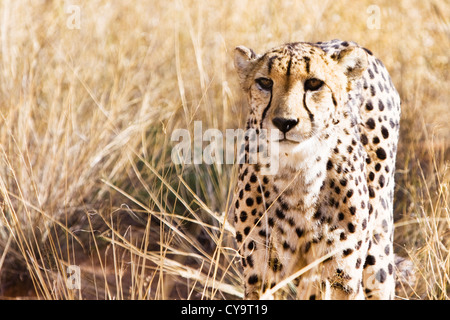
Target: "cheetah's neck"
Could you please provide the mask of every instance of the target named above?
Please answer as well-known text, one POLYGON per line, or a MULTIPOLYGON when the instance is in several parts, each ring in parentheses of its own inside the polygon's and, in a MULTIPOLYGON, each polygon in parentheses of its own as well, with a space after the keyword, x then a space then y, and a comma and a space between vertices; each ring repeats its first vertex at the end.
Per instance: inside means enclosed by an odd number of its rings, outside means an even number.
MULTIPOLYGON (((284 202, 288 204, 291 209, 295 209, 307 215, 315 212, 317 208, 317 204, 321 202, 323 186, 331 177, 329 169, 330 163, 335 163, 341 159, 336 159, 336 154, 335 150, 341 145, 349 144, 353 138, 350 134, 343 139, 339 131, 340 127, 335 127, 333 131, 325 132, 303 142, 297 146, 292 154, 283 154, 282 149, 280 147, 279 164, 279 171, 274 177, 273 181, 281 196, 284 202)), ((343 120, 341 128, 345 128, 348 125, 343 120)))

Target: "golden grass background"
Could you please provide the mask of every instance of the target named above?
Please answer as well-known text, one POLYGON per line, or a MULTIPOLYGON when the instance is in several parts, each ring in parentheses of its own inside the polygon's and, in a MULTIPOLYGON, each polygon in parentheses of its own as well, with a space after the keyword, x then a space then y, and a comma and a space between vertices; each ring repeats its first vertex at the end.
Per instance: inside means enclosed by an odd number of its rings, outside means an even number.
POLYGON ((210 1, 29 1, 2 0, 0 7, 0 299, 238 299, 242 297, 241 272, 231 226, 223 222, 235 179, 235 168, 230 165, 205 165, 175 166, 171 160, 171 132, 179 127, 193 131, 193 121, 201 120, 204 128, 243 128, 247 110, 232 64, 234 47, 243 44, 259 52, 288 41, 322 41, 336 38, 355 41, 374 52, 386 65, 402 98, 401 132, 397 162, 395 205, 395 252, 414 261, 417 282, 398 292, 397 299, 448 299, 450 295, 449 130, 449 101, 450 4, 445 1, 254 1, 250 0, 210 1), (80 266, 82 279, 80 291, 67 288, 68 265, 80 266), (380 29, 368 28, 372 4, 380 8, 380 29), (73 28, 73 17, 70 5, 78 6, 80 14, 79 28, 73 28))

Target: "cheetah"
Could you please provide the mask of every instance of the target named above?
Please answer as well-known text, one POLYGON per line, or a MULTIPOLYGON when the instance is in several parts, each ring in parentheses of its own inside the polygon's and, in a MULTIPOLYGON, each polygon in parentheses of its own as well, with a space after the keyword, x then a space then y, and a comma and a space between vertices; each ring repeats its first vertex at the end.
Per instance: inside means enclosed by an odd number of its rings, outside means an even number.
MULTIPOLYGON (((395 287, 395 267, 393 247, 393 206, 395 162, 399 132, 400 98, 383 63, 368 50, 351 41, 334 41, 311 43, 306 42, 288 43, 260 55, 243 46, 236 47, 234 62, 242 89, 247 95, 250 108, 246 129, 275 131, 279 148, 277 156, 279 167, 275 174, 269 175, 262 170, 266 165, 246 163, 239 164, 238 180, 233 199, 231 217, 236 229, 236 237, 244 273, 246 299, 259 299, 264 292, 290 275, 324 257, 320 263, 306 271, 292 282, 296 299, 393 299, 395 287)), ((245 147, 246 159, 249 151, 247 139, 245 147)))

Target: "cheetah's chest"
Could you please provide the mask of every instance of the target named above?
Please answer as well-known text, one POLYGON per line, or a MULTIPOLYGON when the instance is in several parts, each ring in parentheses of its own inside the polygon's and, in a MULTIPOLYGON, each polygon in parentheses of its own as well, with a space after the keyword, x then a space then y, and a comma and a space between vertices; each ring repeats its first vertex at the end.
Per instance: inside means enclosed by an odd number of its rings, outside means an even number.
POLYGON ((351 168, 338 161, 334 154, 331 158, 319 156, 319 153, 305 163, 296 171, 289 168, 283 168, 272 179, 272 188, 276 191, 270 201, 274 203, 267 214, 273 222, 274 233, 278 247, 278 254, 282 255, 287 251, 295 256, 296 261, 289 262, 300 266, 311 262, 319 257, 327 254, 339 241, 346 240, 346 234, 354 232, 353 227, 346 221, 351 217, 356 218, 352 209, 346 210, 341 208, 343 202, 350 204, 359 197, 353 195, 353 185, 358 184, 360 179, 355 181, 351 173, 351 168), (331 170, 330 166, 341 166, 339 170, 331 170))

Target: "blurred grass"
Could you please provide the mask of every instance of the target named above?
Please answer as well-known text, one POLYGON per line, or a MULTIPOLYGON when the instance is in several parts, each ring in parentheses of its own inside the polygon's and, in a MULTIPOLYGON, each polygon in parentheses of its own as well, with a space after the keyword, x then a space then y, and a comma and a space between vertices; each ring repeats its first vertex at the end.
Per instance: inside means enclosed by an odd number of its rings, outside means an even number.
POLYGON ((171 133, 180 127, 193 131, 193 121, 202 120, 203 130, 243 127, 247 110, 232 65, 233 47, 244 44, 259 52, 288 41, 353 40, 370 49, 385 63, 402 98, 401 135, 397 160, 395 214, 397 226, 395 236, 396 252, 411 259, 417 268, 417 282, 399 293, 399 299, 448 299, 450 291, 449 137, 449 94, 450 4, 445 1, 276 1, 141 1, 137 2, 94 0, 76 2, 81 14, 79 28, 70 29, 72 12, 68 10, 69 1, 21 1, 3 0, 0 5, 0 187, 1 201, 0 224, 0 298, 77 299, 213 299, 242 297, 241 276, 232 227, 223 222, 235 178, 235 168, 229 165, 199 165, 175 166, 171 160, 171 133), (65 282, 67 265, 80 265, 82 277, 81 290, 69 290, 65 282), (371 4, 380 7, 380 29, 368 29, 371 4))

